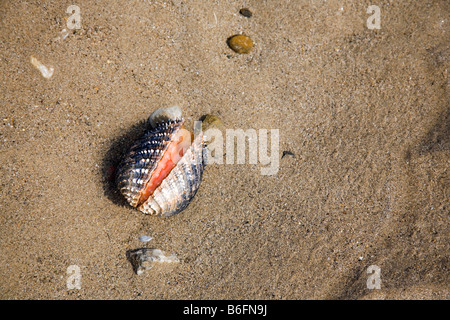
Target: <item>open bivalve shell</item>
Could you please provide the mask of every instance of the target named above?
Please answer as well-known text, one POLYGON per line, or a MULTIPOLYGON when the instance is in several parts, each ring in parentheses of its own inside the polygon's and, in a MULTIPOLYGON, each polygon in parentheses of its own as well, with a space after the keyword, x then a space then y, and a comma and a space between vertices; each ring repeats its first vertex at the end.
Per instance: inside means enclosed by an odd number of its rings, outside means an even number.
POLYGON ((196 193, 200 185, 204 168, 206 164, 206 149, 203 139, 202 131, 194 137, 192 133, 184 128, 184 121, 181 117, 181 110, 177 107, 158 109, 149 118, 149 130, 139 139, 134 143, 117 168, 116 181, 118 188, 130 205, 147 214, 166 216, 172 216, 184 210, 189 204, 196 193))

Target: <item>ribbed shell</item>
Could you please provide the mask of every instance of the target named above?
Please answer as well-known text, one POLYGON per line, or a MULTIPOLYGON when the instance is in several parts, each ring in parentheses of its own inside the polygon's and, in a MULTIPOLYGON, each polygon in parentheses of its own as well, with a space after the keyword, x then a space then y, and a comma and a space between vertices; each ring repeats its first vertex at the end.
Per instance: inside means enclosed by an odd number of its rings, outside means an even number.
POLYGON ((146 201, 140 205, 138 203, 141 191, 145 186, 157 164, 167 149, 172 136, 182 127, 183 120, 169 120, 146 132, 130 149, 127 155, 118 167, 116 179, 118 187, 131 206, 136 207, 144 213, 165 216, 175 215, 185 209, 195 195, 199 187, 206 161, 206 153, 202 133, 198 134, 193 143, 162 183, 146 201))

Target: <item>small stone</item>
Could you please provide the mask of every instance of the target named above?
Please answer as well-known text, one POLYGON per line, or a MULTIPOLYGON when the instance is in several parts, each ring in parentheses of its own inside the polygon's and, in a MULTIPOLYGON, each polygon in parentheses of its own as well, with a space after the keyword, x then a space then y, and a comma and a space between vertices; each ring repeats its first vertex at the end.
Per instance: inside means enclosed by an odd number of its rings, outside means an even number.
POLYGON ((283 151, 283 153, 281 159, 282 159, 287 155, 295 157, 295 154, 293 152, 289 151, 283 151))
POLYGON ((139 275, 143 273, 146 270, 153 268, 155 264, 179 263, 179 260, 175 254, 172 254, 168 256, 162 251, 160 249, 138 248, 140 249, 130 250, 126 251, 127 258, 130 262, 136 274, 139 275))
POLYGON ((252 12, 247 8, 244 8, 240 9, 239 13, 245 17, 249 18, 252 17, 252 12))
POLYGON ((252 50, 253 46, 253 41, 248 37, 244 35, 234 35, 227 40, 229 47, 234 51, 238 53, 245 54, 249 53, 252 50))

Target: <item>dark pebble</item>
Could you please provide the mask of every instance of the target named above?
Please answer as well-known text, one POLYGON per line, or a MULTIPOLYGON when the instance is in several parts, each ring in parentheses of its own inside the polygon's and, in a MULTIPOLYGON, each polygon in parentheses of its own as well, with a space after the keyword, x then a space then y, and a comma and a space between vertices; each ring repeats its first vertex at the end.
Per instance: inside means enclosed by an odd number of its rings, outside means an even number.
POLYGON ((282 159, 287 155, 295 157, 295 154, 293 152, 289 151, 283 151, 283 153, 281 159, 282 159))
POLYGON ((245 17, 249 18, 252 17, 252 12, 247 8, 244 8, 240 9, 239 13, 245 17))

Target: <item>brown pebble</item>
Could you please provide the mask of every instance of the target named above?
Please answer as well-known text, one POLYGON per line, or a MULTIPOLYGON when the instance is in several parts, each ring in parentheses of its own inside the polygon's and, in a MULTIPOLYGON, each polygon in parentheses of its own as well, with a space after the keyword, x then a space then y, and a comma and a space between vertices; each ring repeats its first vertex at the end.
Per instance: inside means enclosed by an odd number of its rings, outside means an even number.
POLYGON ((229 47, 234 51, 238 53, 245 54, 249 53, 252 50, 253 46, 253 41, 248 37, 244 35, 234 35, 227 40, 229 47))
POLYGON ((245 17, 249 18, 252 17, 252 12, 247 8, 244 8, 240 9, 239 13, 245 17))

